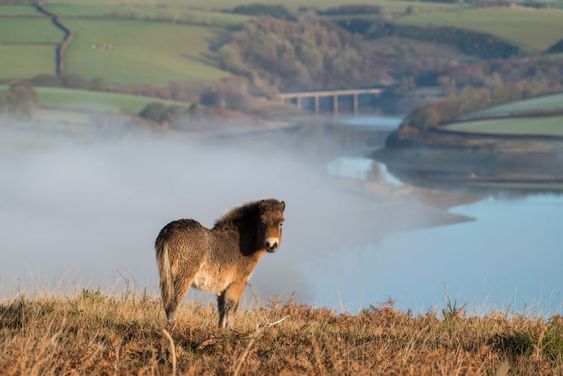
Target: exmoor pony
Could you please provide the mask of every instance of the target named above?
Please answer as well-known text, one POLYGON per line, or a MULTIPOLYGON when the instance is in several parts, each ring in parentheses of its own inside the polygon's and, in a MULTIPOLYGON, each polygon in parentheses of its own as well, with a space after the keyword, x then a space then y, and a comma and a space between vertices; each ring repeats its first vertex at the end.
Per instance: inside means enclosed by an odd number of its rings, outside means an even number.
POLYGON ((155 242, 155 249, 160 278, 161 295, 168 322, 173 321, 175 311, 187 293, 190 286, 203 291, 216 293, 218 298, 219 326, 225 328, 229 323, 229 315, 235 312, 245 286, 257 263, 266 252, 273 253, 277 251, 281 243, 284 218, 285 202, 274 199, 267 199, 248 203, 230 210, 217 220, 213 228, 209 229, 192 219, 181 219, 169 223, 161 230, 155 242))

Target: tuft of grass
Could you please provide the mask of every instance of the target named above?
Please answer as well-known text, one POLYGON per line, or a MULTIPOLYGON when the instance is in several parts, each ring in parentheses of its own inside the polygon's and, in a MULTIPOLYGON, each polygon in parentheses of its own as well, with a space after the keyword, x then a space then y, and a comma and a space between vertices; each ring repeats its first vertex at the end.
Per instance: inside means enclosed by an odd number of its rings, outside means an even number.
POLYGON ((500 370, 505 374, 518 375, 556 374, 561 371, 561 316, 555 316, 550 320, 501 314, 493 314, 483 317, 465 317, 457 314, 457 307, 453 302, 451 312, 456 311, 455 320, 440 318, 433 312, 417 316, 395 310, 391 302, 378 306, 373 306, 356 315, 292 303, 271 302, 267 307, 242 310, 235 316, 232 330, 217 329, 215 306, 192 303, 181 305, 176 326, 167 328, 159 300, 146 295, 107 296, 98 290, 84 290, 74 297, 18 298, 0 305, 0 372, 7 375, 24 374, 169 374, 174 366, 180 374, 405 374, 494 374, 500 370))

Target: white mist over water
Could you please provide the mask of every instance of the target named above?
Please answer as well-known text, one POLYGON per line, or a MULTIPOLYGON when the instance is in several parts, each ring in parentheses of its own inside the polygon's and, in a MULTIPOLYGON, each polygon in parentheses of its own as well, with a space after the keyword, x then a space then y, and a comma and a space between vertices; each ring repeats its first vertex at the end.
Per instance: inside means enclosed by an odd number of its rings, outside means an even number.
MULTIPOLYGON (((274 197, 287 201, 285 233, 281 251, 263 258, 251 280, 254 289, 265 299, 273 295, 286 297, 293 292, 300 301, 309 299, 309 289, 299 266, 306 260, 314 261, 341 247, 381 236, 376 230, 378 219, 371 208, 373 201, 341 189, 316 163, 308 162, 286 143, 229 141, 213 142, 178 141, 155 135, 148 137, 130 137, 119 140, 76 140, 26 131, 18 132, 17 127, 1 134, 3 148, 0 152, 0 282, 1 296, 12 296, 16 291, 65 290, 76 288, 107 288, 128 280, 139 290, 146 287, 156 294, 157 274, 153 248, 155 236, 166 223, 179 218, 194 218, 209 228, 223 212, 246 201, 274 197)), ((404 212, 395 216, 395 222, 403 222, 404 212)))

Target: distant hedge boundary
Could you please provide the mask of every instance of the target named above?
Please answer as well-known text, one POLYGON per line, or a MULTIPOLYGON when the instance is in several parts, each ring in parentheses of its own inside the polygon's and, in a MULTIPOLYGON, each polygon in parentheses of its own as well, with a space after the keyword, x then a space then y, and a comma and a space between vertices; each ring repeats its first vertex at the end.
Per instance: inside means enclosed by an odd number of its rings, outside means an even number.
POLYGON ((550 54, 552 54, 563 53, 563 39, 561 39, 550 47, 548 48, 546 52, 550 54))
POLYGON ((516 56, 523 52, 521 48, 496 36, 486 33, 450 27, 425 27, 409 25, 402 25, 383 21, 376 21, 368 19, 355 19, 351 20, 344 20, 336 22, 339 26, 353 33, 360 34, 369 39, 375 39, 392 36, 450 45, 454 46, 464 53, 487 59, 495 59, 500 58, 504 59, 516 56))
POLYGON ((62 77, 64 74, 64 59, 65 51, 72 41, 74 37, 74 35, 70 29, 63 25, 60 21, 60 16, 53 13, 44 8, 40 2, 34 2, 33 5, 38 12, 50 18, 53 25, 62 31, 64 35, 63 39, 57 46, 55 50, 55 73, 58 77, 62 77))

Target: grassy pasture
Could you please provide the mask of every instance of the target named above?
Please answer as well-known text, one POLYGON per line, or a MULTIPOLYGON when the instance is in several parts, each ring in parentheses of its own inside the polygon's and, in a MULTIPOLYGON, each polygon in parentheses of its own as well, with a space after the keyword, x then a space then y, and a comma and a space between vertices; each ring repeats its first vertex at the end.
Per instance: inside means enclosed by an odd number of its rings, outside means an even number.
MULTIPOLYGON (((55 67, 55 46, 63 37, 62 33, 52 25, 49 19, 45 17, 31 18, 9 18, 0 18, 0 79, 24 79, 40 74, 53 74, 55 67)), ((19 12, 30 7, 18 6, 13 6, 15 11, 19 12)), ((3 5, 0 11, 11 7, 3 5)))
POLYGON ((194 9, 187 6, 177 5, 170 5, 163 6, 150 4, 144 5, 108 4, 53 4, 46 6, 49 10, 64 17, 100 17, 112 15, 117 16, 143 18, 151 19, 158 18, 163 18, 174 21, 180 21, 193 24, 220 27, 229 27, 238 25, 251 18, 247 16, 207 10, 198 9, 194 9))
POLYGON ((43 18, 5 18, 0 20, 0 45, 5 44, 38 44, 49 43, 54 44, 59 42, 62 40, 63 36, 62 32, 52 25, 49 19, 45 17, 43 18))
POLYGON ((556 94, 513 102, 503 105, 497 106, 481 111, 470 114, 465 117, 469 119, 483 117, 505 116, 516 115, 520 113, 532 111, 550 111, 559 110, 563 111, 563 94, 556 94))
MULTIPOLYGON (((116 93, 100 92, 61 88, 41 87, 34 88, 38 95, 40 105, 45 107, 69 110, 102 111, 126 111, 132 113, 137 113, 148 104, 156 102, 168 105, 175 105, 183 107, 187 107, 189 103, 173 101, 141 96, 116 93)), ((0 91, 7 91, 7 85, 0 86, 0 91)))
POLYGON ((43 106, 64 109, 101 111, 108 111, 123 110, 133 113, 137 113, 148 104, 155 102, 162 103, 168 105, 175 105, 187 107, 188 103, 164 100, 156 98, 116 93, 97 92, 82 90, 78 90, 59 88, 36 88, 40 102, 43 106))
MULTIPOLYGON (((155 5, 147 2, 137 1, 128 3, 120 2, 119 4, 102 2, 82 1, 78 3, 50 3, 47 8, 57 14, 73 17, 90 16, 105 16, 109 14, 113 14, 125 16, 130 15, 141 18, 143 17, 152 18, 162 17, 194 24, 222 27, 229 27, 239 25, 252 17, 224 12, 238 5, 250 3, 246 1, 222 1, 212 0, 208 2, 195 0, 188 4, 174 1, 164 4, 155 5)), ((381 0, 375 0, 374 3, 380 6, 390 15, 403 15, 407 7, 411 7, 418 13, 441 11, 447 11, 461 6, 453 4, 381 0)), ((291 0, 283 3, 295 12, 302 6, 309 6, 322 9, 345 4, 356 4, 358 2, 342 0, 317 1, 313 0, 308 1, 291 0)), ((260 3, 278 4, 278 1, 264 1, 260 3)), ((342 16, 346 18, 355 16, 342 16)))
POLYGON ((53 74, 55 69, 54 54, 54 46, 50 45, 24 45, 20 44, 10 45, 4 45, 0 44, 0 79, 22 79, 32 77, 39 74, 53 74))
POLYGON ((3 16, 41 16, 31 5, 8 5, 2 4, 0 7, 0 17, 3 16))
POLYGON ((504 39, 534 50, 543 50, 560 40, 563 34, 563 10, 555 9, 548 9, 542 10, 501 7, 499 8, 482 8, 462 9, 445 12, 424 13, 402 17, 398 21, 402 23, 423 26, 449 26, 463 28, 492 34, 504 39))
MULTIPOLYGON (((291 10, 296 11, 301 7, 311 7, 319 9, 324 9, 337 6, 344 5, 358 4, 363 2, 356 0, 288 0, 284 1, 276 0, 262 0, 258 1, 242 0, 192 0, 188 2, 180 0, 171 0, 166 2, 166 7, 157 5, 156 7, 162 9, 180 7, 201 10, 205 10, 218 11, 231 9, 239 5, 247 5, 252 3, 269 4, 275 5, 279 4, 283 4, 291 10)), ((383 0, 373 0, 368 3, 382 6, 385 9, 392 13, 399 11, 403 12, 408 6, 413 6, 415 9, 423 11, 438 10, 447 10, 452 8, 459 7, 459 5, 446 4, 440 3, 422 3, 405 1, 383 0)), ((141 9, 147 7, 154 7, 154 1, 148 0, 126 0, 118 2, 124 7, 132 9, 141 9)), ((115 0, 102 0, 98 1, 90 0, 75 0, 72 4, 80 4, 113 6, 115 0)), ((51 6, 68 2, 61 0, 50 2, 51 6)))
POLYGON ((446 125, 446 130, 482 133, 498 134, 507 135, 511 134, 516 135, 544 135, 563 136, 563 116, 552 116, 548 117, 529 117, 515 118, 468 121, 446 125))
POLYGON ((212 66, 212 62, 208 57, 208 42, 217 32, 210 28, 196 26, 132 21, 85 20, 66 19, 65 23, 75 34, 75 38, 67 52, 65 63, 67 73, 80 75, 86 78, 101 78, 108 84, 117 86, 142 83, 149 84, 166 84, 171 81, 212 80, 223 78, 230 74, 212 66), (111 49, 91 47, 99 44, 111 44, 111 49))

